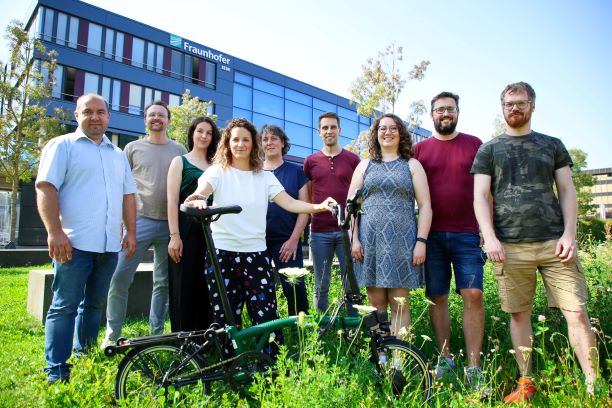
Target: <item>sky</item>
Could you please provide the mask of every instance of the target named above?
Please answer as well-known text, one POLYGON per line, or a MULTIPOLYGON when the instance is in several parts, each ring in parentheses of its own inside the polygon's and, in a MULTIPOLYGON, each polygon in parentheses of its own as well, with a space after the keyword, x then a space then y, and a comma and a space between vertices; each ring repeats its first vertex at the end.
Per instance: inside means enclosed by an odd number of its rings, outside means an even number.
MULTIPOLYGON (((407 82, 394 112, 405 119, 408 115, 410 102, 423 99, 428 107, 432 97, 442 91, 451 91, 460 95, 460 113, 458 130, 489 140, 494 129, 493 122, 501 112, 499 95, 508 82, 527 81, 534 87, 537 97, 532 122, 533 130, 560 138, 568 148, 579 148, 587 153, 588 169, 612 167, 612 136, 598 126, 612 120, 612 2, 605 0, 440 0, 436 1, 390 0, 311 0, 305 1, 283 0, 182 0, 178 1, 140 0, 90 0, 92 4, 291 77, 348 98, 350 85, 359 76, 361 64, 393 42, 404 47, 402 69, 405 74, 417 63, 425 59, 431 62, 424 80, 407 82)), ((0 0, 0 28, 13 19, 25 20, 31 0, 0 0)), ((423 117, 423 127, 432 130, 433 124, 428 114, 423 117)), ((4 40, 0 46, 0 58, 5 59, 6 45, 4 40)))

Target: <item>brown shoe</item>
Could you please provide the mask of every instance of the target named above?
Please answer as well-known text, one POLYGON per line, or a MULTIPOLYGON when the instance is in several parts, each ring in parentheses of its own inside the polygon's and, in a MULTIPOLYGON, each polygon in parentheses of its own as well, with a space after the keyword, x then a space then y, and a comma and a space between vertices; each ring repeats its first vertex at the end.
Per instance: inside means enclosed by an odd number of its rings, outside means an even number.
POLYGON ((518 379, 516 388, 509 394, 504 398, 504 403, 518 403, 526 401, 533 397, 537 393, 532 378, 522 376, 518 379))

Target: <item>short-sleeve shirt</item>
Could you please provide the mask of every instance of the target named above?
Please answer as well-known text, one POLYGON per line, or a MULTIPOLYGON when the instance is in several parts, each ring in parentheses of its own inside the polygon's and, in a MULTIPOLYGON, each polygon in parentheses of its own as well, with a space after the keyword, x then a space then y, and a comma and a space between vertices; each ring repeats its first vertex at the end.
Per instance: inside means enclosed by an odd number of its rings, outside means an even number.
POLYGON ((138 189, 137 200, 137 215, 156 220, 167 220, 167 176, 169 167, 174 157, 188 154, 185 147, 171 140, 164 144, 155 144, 145 138, 128 143, 124 150, 131 168, 138 189))
POLYGON ((218 249, 235 252, 257 252, 266 250, 266 216, 269 202, 278 194, 284 190, 282 185, 271 172, 263 171, 256 172, 239 170, 231 166, 224 168, 217 164, 213 164, 200 177, 199 183, 207 182, 212 186, 214 196, 213 205, 218 206, 238 205, 242 207, 242 212, 238 214, 226 214, 221 216, 218 221, 211 224, 214 243, 218 249))
POLYGON ((553 190, 555 179, 555 171, 563 167, 573 165, 571 158, 563 143, 559 139, 535 132, 522 136, 511 136, 504 134, 482 145, 476 156, 471 172, 477 174, 491 175, 491 190, 494 202, 493 223, 498 240, 505 242, 533 242, 557 239, 562 235, 564 230, 563 217, 559 201, 553 190))
MULTIPOLYGON (((349 188, 353 173, 360 161, 359 156, 343 148, 337 156, 328 156, 319 151, 307 157, 304 163, 304 173, 311 182, 312 196, 313 203, 320 203, 328 197, 333 197, 338 203, 345 204, 349 188)), ((329 211, 312 215, 311 232, 335 232, 340 230, 338 226, 337 221, 329 211)))
MULTIPOLYGON (((292 234, 298 215, 287 211, 278 206, 275 202, 270 202, 268 206, 267 218, 266 237, 267 240, 287 240, 292 234)), ((299 191, 308 181, 301 167, 285 160, 282 165, 271 171, 276 177, 289 195, 295 199, 298 199, 299 191)))
POLYGON ((479 138, 466 134, 458 133, 455 138, 448 140, 440 140, 432 136, 414 145, 414 156, 422 165, 426 173, 430 192, 433 215, 431 231, 436 232, 472 232, 477 233, 479 230, 473 207, 473 176, 470 172, 475 156, 482 142, 479 138))
POLYGON ((79 129, 75 132, 51 139, 43 149, 37 174, 36 183, 47 182, 53 185, 58 192, 60 219, 63 230, 70 240, 73 247, 80 250, 99 253, 120 251, 121 224, 122 220, 124 195, 136 193, 136 187, 125 155, 104 136, 99 145, 90 139, 79 129))

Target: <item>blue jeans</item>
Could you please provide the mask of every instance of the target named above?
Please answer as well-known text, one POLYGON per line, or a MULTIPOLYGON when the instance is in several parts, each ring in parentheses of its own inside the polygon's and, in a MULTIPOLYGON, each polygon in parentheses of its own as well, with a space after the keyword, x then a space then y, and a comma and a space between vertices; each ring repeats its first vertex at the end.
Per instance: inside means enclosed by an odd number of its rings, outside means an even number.
POLYGON ((430 232, 426 247, 426 271, 425 275, 426 287, 426 295, 431 298, 448 294, 450 289, 451 272, 454 272, 456 292, 460 294, 460 289, 468 288, 483 289, 483 266, 487 258, 480 246, 480 238, 478 233, 434 232, 430 232))
POLYGON ((168 243, 169 239, 168 224, 166 220, 155 220, 138 216, 136 222, 136 237, 137 243, 135 252, 130 258, 126 259, 127 250, 120 253, 116 270, 112 278, 108 294, 106 340, 116 341, 120 336, 126 315, 128 302, 128 293, 138 266, 149 247, 153 246, 154 254, 153 279, 153 286, 149 319, 151 335, 163 333, 168 304, 169 291, 168 282, 168 243))
MULTIPOLYGON (((313 304, 314 308, 322 312, 326 312, 329 306, 328 297, 331 278, 331 270, 334 254, 337 256, 340 266, 343 285, 345 284, 346 264, 342 248, 342 232, 311 232, 310 237, 310 248, 312 252, 315 285, 313 297, 313 304)), ((349 314, 355 314, 354 308, 348 307, 349 314)))
POLYGON ((283 292, 287 300, 288 312, 288 316, 293 316, 298 314, 298 312, 302 311, 307 313, 309 308, 308 298, 306 285, 303 277, 298 279, 294 286, 289 282, 286 276, 278 273, 278 269, 293 267, 303 268, 303 262, 302 243, 298 241, 298 246, 296 252, 296 259, 285 262, 280 261, 279 257, 281 248, 286 240, 267 240, 266 243, 268 252, 274 263, 275 271, 279 276, 279 280, 282 286, 283 292))
POLYGON ((45 357, 47 364, 44 370, 50 380, 63 379, 68 379, 71 365, 67 363, 73 347, 78 352, 96 344, 101 322, 102 307, 106 299, 110 281, 117 263, 117 253, 112 252, 98 253, 78 250, 74 247, 71 260, 63 263, 54 263, 54 270, 55 274, 52 286, 53 294, 52 302, 47 314, 45 326, 45 357))

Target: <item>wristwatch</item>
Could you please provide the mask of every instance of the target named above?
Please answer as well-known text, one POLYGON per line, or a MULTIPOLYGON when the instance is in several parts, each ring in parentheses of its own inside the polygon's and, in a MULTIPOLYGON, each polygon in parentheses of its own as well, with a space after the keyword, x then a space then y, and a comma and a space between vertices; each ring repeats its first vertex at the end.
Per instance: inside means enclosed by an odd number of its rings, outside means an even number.
POLYGON ((416 241, 421 242, 425 244, 427 244, 427 239, 422 237, 418 237, 417 236, 416 241))

